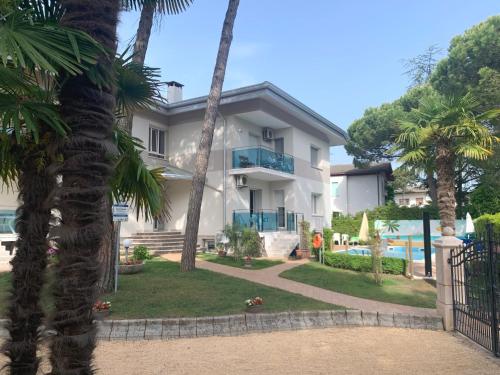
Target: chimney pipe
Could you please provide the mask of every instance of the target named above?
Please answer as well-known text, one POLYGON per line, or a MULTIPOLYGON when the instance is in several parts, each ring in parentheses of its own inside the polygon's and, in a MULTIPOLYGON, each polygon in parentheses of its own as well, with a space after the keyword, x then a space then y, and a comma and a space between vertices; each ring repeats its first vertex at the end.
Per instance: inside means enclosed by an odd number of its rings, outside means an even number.
POLYGON ((171 81, 167 82, 167 100, 169 104, 171 104, 183 100, 182 89, 183 85, 182 84, 175 81, 171 81))

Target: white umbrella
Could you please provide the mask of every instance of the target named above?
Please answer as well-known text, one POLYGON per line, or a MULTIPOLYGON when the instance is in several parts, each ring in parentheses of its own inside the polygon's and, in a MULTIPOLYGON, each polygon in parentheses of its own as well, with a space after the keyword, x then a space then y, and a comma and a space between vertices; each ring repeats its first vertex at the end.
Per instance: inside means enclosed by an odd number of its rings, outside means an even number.
POLYGON ((364 241, 368 241, 369 239, 369 230, 368 217, 367 219, 366 211, 363 215, 362 221, 359 234, 359 240, 364 241))
POLYGON ((470 213, 467 213, 466 215, 466 219, 465 232, 468 233, 474 233, 475 231, 474 224, 471 216, 470 213))

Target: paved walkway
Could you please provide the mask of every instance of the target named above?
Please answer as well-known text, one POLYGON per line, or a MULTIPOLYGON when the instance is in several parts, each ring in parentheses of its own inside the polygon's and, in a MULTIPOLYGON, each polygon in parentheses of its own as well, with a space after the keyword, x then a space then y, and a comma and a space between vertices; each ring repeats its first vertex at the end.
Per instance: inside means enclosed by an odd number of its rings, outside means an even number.
MULTIPOLYGON (((437 316, 436 309, 422 308, 376 301, 347 295, 279 277, 280 273, 308 262, 308 260, 288 261, 279 265, 260 270, 247 270, 235 267, 226 266, 197 259, 196 264, 198 268, 204 269, 247 280, 253 282, 276 288, 301 295, 324 302, 369 312, 392 313, 402 313, 420 316, 437 316)), ((181 254, 167 254, 162 257, 174 261, 179 261, 181 254)))

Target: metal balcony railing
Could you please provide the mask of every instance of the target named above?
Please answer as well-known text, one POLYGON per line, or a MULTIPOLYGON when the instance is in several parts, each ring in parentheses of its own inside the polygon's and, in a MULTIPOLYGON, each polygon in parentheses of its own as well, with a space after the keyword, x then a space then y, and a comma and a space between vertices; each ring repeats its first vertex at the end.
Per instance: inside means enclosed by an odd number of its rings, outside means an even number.
POLYGON ((234 148, 232 151, 232 168, 247 168, 260 167, 287 173, 294 174, 294 158, 290 155, 282 153, 278 153, 272 150, 262 146, 253 146, 255 147, 234 148))

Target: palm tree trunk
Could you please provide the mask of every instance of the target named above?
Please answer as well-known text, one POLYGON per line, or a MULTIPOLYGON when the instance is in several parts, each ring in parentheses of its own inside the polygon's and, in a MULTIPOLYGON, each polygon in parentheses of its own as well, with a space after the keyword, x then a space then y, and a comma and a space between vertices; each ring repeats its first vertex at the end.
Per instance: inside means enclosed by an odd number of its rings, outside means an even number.
POLYGON ((438 200, 437 202, 439 210, 441 223, 441 229, 447 227, 452 228, 454 235, 455 229, 455 221, 456 217, 455 210, 456 202, 455 198, 454 169, 455 158, 453 153, 446 144, 438 144, 436 148, 437 155, 436 156, 437 180, 438 180, 437 189, 438 200))
POLYGON ((101 266, 100 279, 98 284, 99 294, 110 292, 114 290, 115 268, 116 256, 115 247, 117 232, 116 227, 112 219, 112 206, 111 201, 108 197, 106 200, 105 207, 106 216, 104 226, 105 224, 105 234, 99 252, 99 263, 101 266))
POLYGON ((239 0, 229 0, 228 8, 226 14, 223 27, 210 91, 207 102, 207 106, 202 127, 202 133, 196 156, 195 167, 192 184, 188 209, 184 243, 181 260, 181 271, 192 271, 195 267, 195 258, 200 214, 207 169, 212 143, 218 106, 220 101, 222 89, 230 46, 232 41, 233 28, 239 3, 239 0))
POLYGON ((437 204, 437 190, 436 181, 434 178, 434 174, 433 170, 431 170, 426 172, 426 180, 429 191, 429 195, 431 199, 433 204, 437 204))
MULTIPOLYGON (((96 331, 92 308, 96 298, 100 267, 98 259, 100 246, 105 233, 106 210, 105 201, 108 195, 109 178, 112 172, 110 154, 113 150, 112 135, 115 102, 114 91, 111 83, 99 88, 86 75, 67 77, 62 86, 59 97, 62 117, 72 131, 62 147, 64 161, 61 169, 62 183, 59 206, 61 217, 59 244, 59 262, 56 268, 56 281, 54 290, 55 304, 53 326, 57 333, 51 344, 51 354, 52 374, 93 374, 92 361, 96 331)), ((87 32, 111 54, 101 56, 98 63, 101 69, 111 74, 113 57, 116 49, 116 29, 121 2, 117 0, 61 0, 65 10, 62 25, 87 32)))
POLYGON ((134 52, 133 61, 141 65, 144 65, 147 50, 152 27, 155 8, 155 2, 149 1, 144 4, 141 11, 140 19, 136 35, 136 39, 134 45, 133 54, 134 52))
POLYGON ((52 206, 50 197, 55 187, 55 177, 36 164, 40 157, 38 152, 44 150, 40 145, 35 147, 25 155, 18 183, 19 189, 19 200, 22 202, 17 211, 16 230, 18 234, 16 255, 12 261, 12 291, 8 313, 8 329, 10 336, 4 347, 5 353, 10 359, 8 366, 12 375, 23 374, 36 374, 39 362, 37 355, 37 344, 39 337, 39 329, 44 315, 40 303, 40 298, 47 261, 47 252, 48 248, 47 237, 51 215, 52 206))

